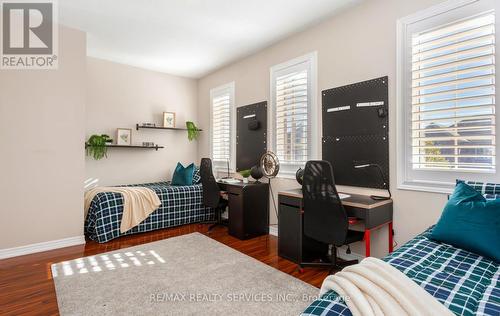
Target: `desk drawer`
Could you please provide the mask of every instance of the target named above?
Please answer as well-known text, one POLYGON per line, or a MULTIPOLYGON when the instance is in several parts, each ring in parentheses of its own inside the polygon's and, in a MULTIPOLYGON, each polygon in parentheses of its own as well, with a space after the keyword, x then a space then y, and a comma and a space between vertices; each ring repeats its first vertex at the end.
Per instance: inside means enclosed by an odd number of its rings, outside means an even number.
POLYGON ((349 206, 344 206, 344 208, 346 211, 348 217, 356 217, 356 218, 364 220, 367 216, 367 210, 361 208, 349 206))

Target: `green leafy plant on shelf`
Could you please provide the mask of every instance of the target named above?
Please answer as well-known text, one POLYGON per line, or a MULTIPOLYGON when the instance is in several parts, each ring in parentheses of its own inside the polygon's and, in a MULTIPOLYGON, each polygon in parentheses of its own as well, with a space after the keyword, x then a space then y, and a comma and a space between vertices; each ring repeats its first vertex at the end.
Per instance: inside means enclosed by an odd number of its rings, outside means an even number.
POLYGON ((200 129, 196 126, 194 122, 190 121, 186 121, 186 126, 188 134, 188 138, 190 142, 191 141, 195 140, 199 137, 200 133, 200 129))
POLYGON ((109 143, 112 143, 113 140, 107 135, 105 134, 101 134, 103 135, 94 135, 90 136, 90 137, 86 143, 86 154, 96 160, 99 160, 105 157, 107 158, 107 146, 105 146, 109 143))

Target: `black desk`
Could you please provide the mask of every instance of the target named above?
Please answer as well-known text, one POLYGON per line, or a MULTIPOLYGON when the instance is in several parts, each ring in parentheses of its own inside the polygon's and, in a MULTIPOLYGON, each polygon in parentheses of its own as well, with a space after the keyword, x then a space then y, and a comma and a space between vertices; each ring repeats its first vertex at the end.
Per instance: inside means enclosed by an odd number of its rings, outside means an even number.
POLYGON ((247 239, 268 234, 269 232, 269 187, 268 183, 256 182, 242 183, 244 182, 234 183, 226 183, 218 181, 218 184, 222 191, 227 191, 229 204, 228 207, 228 230, 229 234, 240 239, 247 239))
MULTIPOLYGON (((305 258, 310 254, 315 255, 319 253, 324 253, 326 246, 309 238, 303 234, 303 220, 302 193, 300 189, 282 191, 278 193, 279 208, 278 239, 278 255, 298 263, 305 262, 305 258)), ((370 237, 371 231, 388 224, 389 232, 389 252, 393 252, 393 237, 392 232, 393 210, 393 204, 392 200, 377 201, 372 199, 368 196, 349 193, 350 197, 341 199, 348 216, 357 218, 364 223, 365 256, 370 256, 370 237)))

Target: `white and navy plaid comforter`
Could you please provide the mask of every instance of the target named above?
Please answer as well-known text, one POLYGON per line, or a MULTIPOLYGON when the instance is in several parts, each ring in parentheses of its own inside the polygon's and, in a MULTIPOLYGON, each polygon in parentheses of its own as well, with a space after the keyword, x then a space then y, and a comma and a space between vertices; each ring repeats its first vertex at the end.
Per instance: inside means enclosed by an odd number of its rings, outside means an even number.
POLYGON ((131 185, 145 187, 149 188, 156 192, 161 202, 161 206, 156 210, 145 220, 135 227, 125 233, 120 233, 120 226, 123 209, 123 199, 121 194, 109 192, 101 193, 97 194, 91 203, 88 214, 85 221, 85 234, 91 239, 101 243, 111 240, 120 236, 144 232, 214 219, 214 210, 203 206, 202 201, 202 188, 201 184, 186 186, 172 186, 167 182, 154 183, 131 185))
MULTIPOLYGON (((383 259, 404 273, 457 315, 500 315, 500 264, 487 258, 478 255, 449 245, 436 242, 428 238, 431 228, 404 245, 396 251, 383 259)), ((352 315, 347 306, 334 291, 330 291, 314 302, 303 312, 302 316, 321 315, 325 316, 340 315, 352 315)))

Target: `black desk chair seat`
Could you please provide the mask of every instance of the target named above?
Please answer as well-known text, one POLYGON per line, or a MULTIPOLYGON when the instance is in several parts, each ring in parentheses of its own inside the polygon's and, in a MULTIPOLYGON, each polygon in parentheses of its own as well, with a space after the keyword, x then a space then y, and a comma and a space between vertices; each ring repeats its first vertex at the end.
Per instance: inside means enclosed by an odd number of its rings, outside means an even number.
POLYGON ((213 174, 212 167, 212 163, 211 159, 207 158, 201 158, 200 171, 201 181, 203 189, 203 202, 204 206, 212 208, 215 210, 215 221, 209 222, 213 224, 208 229, 209 232, 217 226, 228 226, 222 219, 222 214, 225 210, 228 205, 228 201, 222 197, 221 191, 219 187, 213 174))
POLYGON ((308 237, 315 240, 329 245, 330 262, 320 262, 302 263, 303 266, 330 266, 331 270, 337 269, 341 269, 345 266, 358 263, 357 260, 344 261, 340 262, 337 259, 337 247, 349 244, 363 240, 364 232, 349 230, 349 219, 343 206, 335 186, 333 173, 333 169, 330 163, 326 161, 307 161, 304 171, 302 189, 303 197, 304 219, 304 234, 308 237))

